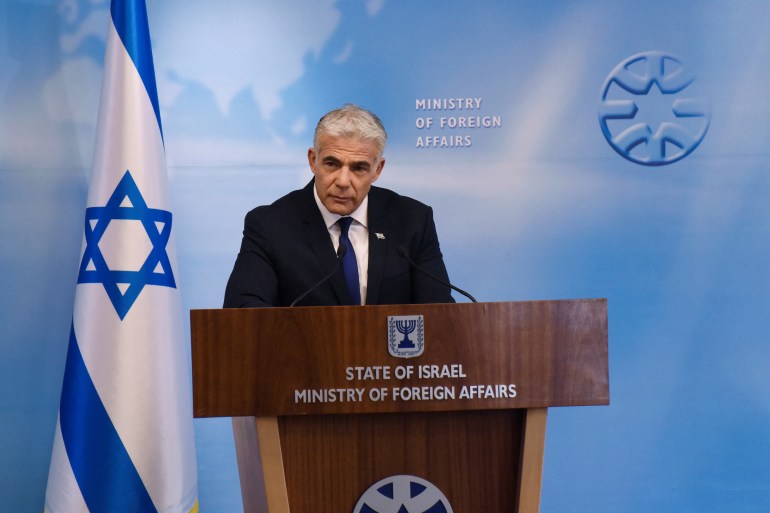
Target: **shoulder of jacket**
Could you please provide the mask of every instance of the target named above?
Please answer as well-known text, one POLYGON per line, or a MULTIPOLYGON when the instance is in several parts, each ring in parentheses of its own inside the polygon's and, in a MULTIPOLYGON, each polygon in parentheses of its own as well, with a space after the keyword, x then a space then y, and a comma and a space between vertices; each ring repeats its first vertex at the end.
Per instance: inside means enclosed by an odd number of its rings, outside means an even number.
POLYGON ((420 201, 410 197, 402 195, 392 190, 380 187, 372 186, 370 193, 370 199, 377 202, 386 208, 390 205, 396 205, 420 210, 424 209, 428 209, 431 207, 420 201))

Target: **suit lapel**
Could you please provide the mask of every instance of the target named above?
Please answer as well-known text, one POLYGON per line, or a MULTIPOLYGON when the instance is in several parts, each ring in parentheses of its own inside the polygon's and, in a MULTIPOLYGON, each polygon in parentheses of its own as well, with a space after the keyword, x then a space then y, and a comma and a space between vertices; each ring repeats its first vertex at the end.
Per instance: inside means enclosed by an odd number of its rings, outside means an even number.
MULTIPOLYGON (((332 242, 322 216, 315 202, 313 191, 314 181, 312 180, 304 189, 300 200, 297 204, 297 209, 305 226, 306 241, 315 255, 324 273, 329 272, 337 263, 332 242)), ((350 303, 349 295, 343 273, 337 272, 329 280, 336 296, 337 302, 342 305, 350 303)), ((319 276, 319 280, 323 277, 319 276)))
POLYGON ((387 237, 389 230, 389 223, 383 207, 378 200, 376 189, 372 188, 369 195, 368 216, 368 225, 369 254, 366 303, 368 305, 378 304, 378 300, 383 278, 388 246, 392 243, 387 237))

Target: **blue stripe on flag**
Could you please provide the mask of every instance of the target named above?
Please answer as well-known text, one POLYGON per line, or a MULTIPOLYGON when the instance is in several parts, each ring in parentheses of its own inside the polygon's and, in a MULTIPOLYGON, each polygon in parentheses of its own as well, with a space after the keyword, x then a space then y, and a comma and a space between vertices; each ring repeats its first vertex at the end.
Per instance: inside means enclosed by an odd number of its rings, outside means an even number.
POLYGON ((146 5, 144 0, 111 0, 111 15, 116 31, 135 65, 144 84, 153 107, 161 135, 163 139, 163 133, 160 115, 153 59, 152 54, 146 5))
POLYGON ((72 326, 66 362, 60 409, 60 423, 63 440, 72 469, 90 513, 158 513, 99 396, 86 367, 72 326))

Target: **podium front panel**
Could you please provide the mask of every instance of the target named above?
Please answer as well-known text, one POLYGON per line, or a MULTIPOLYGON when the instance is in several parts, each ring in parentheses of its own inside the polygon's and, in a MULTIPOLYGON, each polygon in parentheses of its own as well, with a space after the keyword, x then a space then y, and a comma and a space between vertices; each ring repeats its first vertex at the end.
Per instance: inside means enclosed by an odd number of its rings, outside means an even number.
POLYGON ((607 357, 607 330, 606 299, 498 303, 199 310, 191 312, 193 343, 194 414, 198 417, 477 410, 606 404, 609 400, 607 357), (399 354, 400 345, 412 345, 412 354, 399 354))
POLYGON ((427 480, 443 492, 455 512, 515 513, 523 409, 492 411, 451 412, 371 415, 293 416, 279 419, 288 495, 292 513, 329 513, 352 512, 362 492, 379 481, 390 476, 408 474, 427 480))

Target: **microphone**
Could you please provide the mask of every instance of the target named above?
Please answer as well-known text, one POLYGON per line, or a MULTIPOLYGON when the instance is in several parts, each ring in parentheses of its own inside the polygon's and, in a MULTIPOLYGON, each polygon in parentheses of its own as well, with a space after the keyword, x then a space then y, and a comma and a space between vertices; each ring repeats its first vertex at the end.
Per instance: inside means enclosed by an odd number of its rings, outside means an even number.
POLYGON ((406 259, 410 264, 412 266, 419 271, 430 278, 460 293, 471 300, 472 302, 476 303, 477 301, 471 294, 427 272, 414 262, 409 255, 407 249, 403 245, 399 244, 396 248, 398 254, 406 259))
POLYGON ((313 291, 319 287, 333 276, 339 268, 347 250, 347 246, 340 244, 337 251, 337 259, 336 263, 330 272, 318 282, 294 300, 288 307, 294 307, 297 303, 303 299, 313 291))

